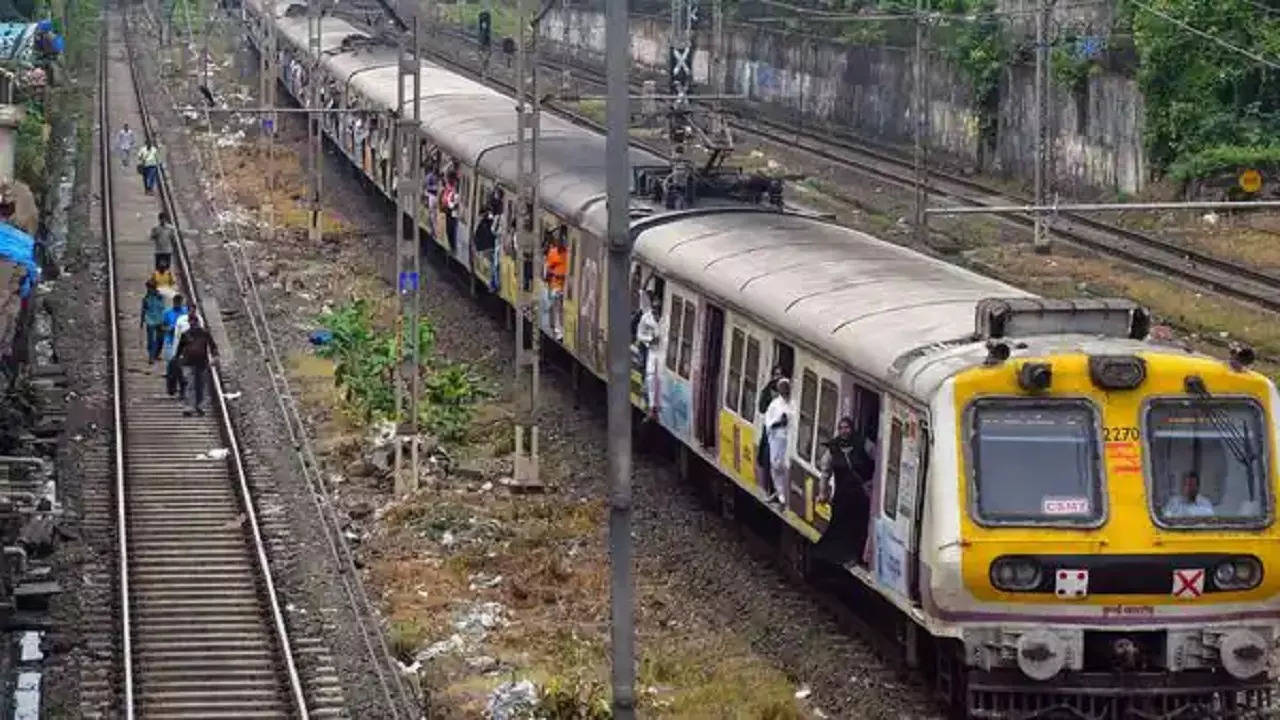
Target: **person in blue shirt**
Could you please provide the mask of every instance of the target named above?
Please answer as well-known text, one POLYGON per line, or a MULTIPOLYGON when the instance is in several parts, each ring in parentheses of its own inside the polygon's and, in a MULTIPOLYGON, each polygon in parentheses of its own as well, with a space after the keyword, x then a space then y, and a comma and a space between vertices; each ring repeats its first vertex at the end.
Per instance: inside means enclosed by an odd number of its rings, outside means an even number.
POLYGON ((186 384, 184 374, 177 357, 176 350, 182 335, 189 326, 187 309, 183 296, 175 295, 170 309, 165 312, 163 319, 164 345, 163 357, 166 361, 166 389, 169 396, 176 396, 180 399, 185 398, 186 384))
POLYGON ((140 326, 145 328, 149 364, 153 364, 160 358, 164 336, 163 330, 166 312, 164 298, 158 291, 158 287, 154 281, 148 280, 146 284, 146 293, 142 300, 141 307, 140 326))

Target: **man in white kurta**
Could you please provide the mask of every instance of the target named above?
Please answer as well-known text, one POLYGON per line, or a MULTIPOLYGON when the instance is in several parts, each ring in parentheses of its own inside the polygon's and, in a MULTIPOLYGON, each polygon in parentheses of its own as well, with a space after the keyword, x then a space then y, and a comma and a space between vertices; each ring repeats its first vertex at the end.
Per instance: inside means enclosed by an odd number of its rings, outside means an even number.
POLYGON ((788 435, 792 425, 794 413, 790 400, 790 383, 788 379, 782 378, 776 382, 775 388, 778 395, 770 402, 765 414, 764 427, 768 437, 770 474, 777 496, 770 499, 780 502, 785 510, 789 500, 789 487, 787 473, 787 455, 788 435))

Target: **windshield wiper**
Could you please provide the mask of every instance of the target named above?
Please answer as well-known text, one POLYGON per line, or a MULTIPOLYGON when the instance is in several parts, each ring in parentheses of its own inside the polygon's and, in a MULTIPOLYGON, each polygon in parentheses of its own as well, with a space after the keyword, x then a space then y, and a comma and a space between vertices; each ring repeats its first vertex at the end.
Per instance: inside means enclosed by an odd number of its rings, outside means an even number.
POLYGON ((1196 407, 1212 427, 1222 435, 1226 445, 1234 457, 1248 468, 1252 468, 1256 455, 1253 451, 1248 432, 1247 420, 1243 421, 1239 431, 1229 417, 1214 401, 1204 384, 1203 380, 1197 376, 1188 376, 1185 382, 1185 390, 1197 400, 1196 407))

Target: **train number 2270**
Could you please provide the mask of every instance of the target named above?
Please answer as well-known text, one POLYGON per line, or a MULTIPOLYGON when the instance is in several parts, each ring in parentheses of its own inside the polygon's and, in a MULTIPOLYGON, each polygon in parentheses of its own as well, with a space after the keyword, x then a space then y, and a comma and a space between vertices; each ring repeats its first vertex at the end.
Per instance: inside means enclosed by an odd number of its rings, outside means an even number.
POLYGON ((1136 441, 1139 439, 1139 428, 1135 426, 1103 426, 1103 442, 1113 442, 1136 441))

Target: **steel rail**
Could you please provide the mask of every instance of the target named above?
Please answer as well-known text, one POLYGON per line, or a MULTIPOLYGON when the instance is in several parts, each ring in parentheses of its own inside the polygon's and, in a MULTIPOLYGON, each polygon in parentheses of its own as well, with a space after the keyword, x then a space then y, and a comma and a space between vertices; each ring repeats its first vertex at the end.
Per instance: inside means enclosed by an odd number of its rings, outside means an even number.
MULTIPOLYGON (((231 223, 237 241, 227 246, 231 268, 237 279, 246 313, 264 362, 280 412, 319 520, 332 558, 339 569, 338 578, 354 615, 356 624, 377 676, 392 718, 415 716, 414 702, 383 634, 369 619, 378 615, 360 579, 354 558, 343 536, 341 523, 334 510, 335 504, 327 489, 307 431, 281 359, 253 274, 250 270, 251 261, 244 249, 244 239, 238 225, 231 223), (236 258, 237 249, 241 257, 239 263, 236 258)), ((214 169, 210 171, 197 150, 196 160, 206 170, 225 180, 226 175, 220 156, 212 152, 214 169)), ((160 86, 175 110, 181 111, 168 87, 160 86)), ((212 134, 212 124, 206 108, 206 119, 212 134)))
POLYGON ((106 258, 107 282, 105 307, 110 339, 111 367, 112 371, 114 482, 116 503, 119 599, 121 619, 123 674, 123 706, 125 720, 134 720, 134 687, 132 653, 132 621, 130 611, 129 559, 126 502, 125 428, 123 405, 123 366, 117 304, 118 285, 114 253, 114 211, 112 199, 111 148, 107 91, 108 37, 105 7, 102 13, 98 76, 99 100, 98 104, 99 124, 100 218, 106 258))
MULTIPOLYGON (((239 502, 244 513, 250 534, 259 577, 264 586, 261 591, 265 598, 280 657, 285 667, 291 704, 299 720, 309 720, 308 705, 293 654, 288 631, 266 550, 254 500, 245 469, 242 449, 230 414, 220 370, 214 365, 210 365, 211 399, 216 401, 219 429, 229 448, 229 460, 235 476, 239 502)), ((162 163, 159 169, 160 198, 175 226, 175 255, 179 264, 183 286, 196 316, 204 320, 199 292, 182 231, 170 181, 162 163)), ((158 140, 139 80, 126 12, 121 12, 121 22, 128 65, 144 137, 154 142, 158 140)), ((102 137, 109 151, 105 56, 107 43, 103 43, 102 98, 102 137)), ((111 325, 117 364, 119 359, 118 324, 113 313, 111 325)), ((124 512, 124 494, 121 493, 118 503, 121 527, 126 523, 124 512)), ((122 565, 126 568, 128 554, 122 529, 121 539, 122 565)), ((129 602, 128 594, 122 594, 122 611, 127 619, 129 602)), ((103 157, 104 174, 110 176, 110 153, 103 157)), ((122 393, 116 384, 116 406, 120 407, 122 393)), ((127 654, 126 675, 132 674, 132 663, 127 654)), ((129 697, 128 717, 133 718, 133 699, 129 697)), ((114 251, 108 250, 109 266, 114 265, 114 251)), ((103 205, 110 208, 110 197, 104 195, 103 205)), ((114 285, 110 307, 115 308, 114 285)), ((123 428, 118 419, 117 432, 122 434, 123 428)), ((123 462, 118 465, 122 483, 123 462)), ((117 442, 118 454, 122 451, 122 443, 117 442)))

